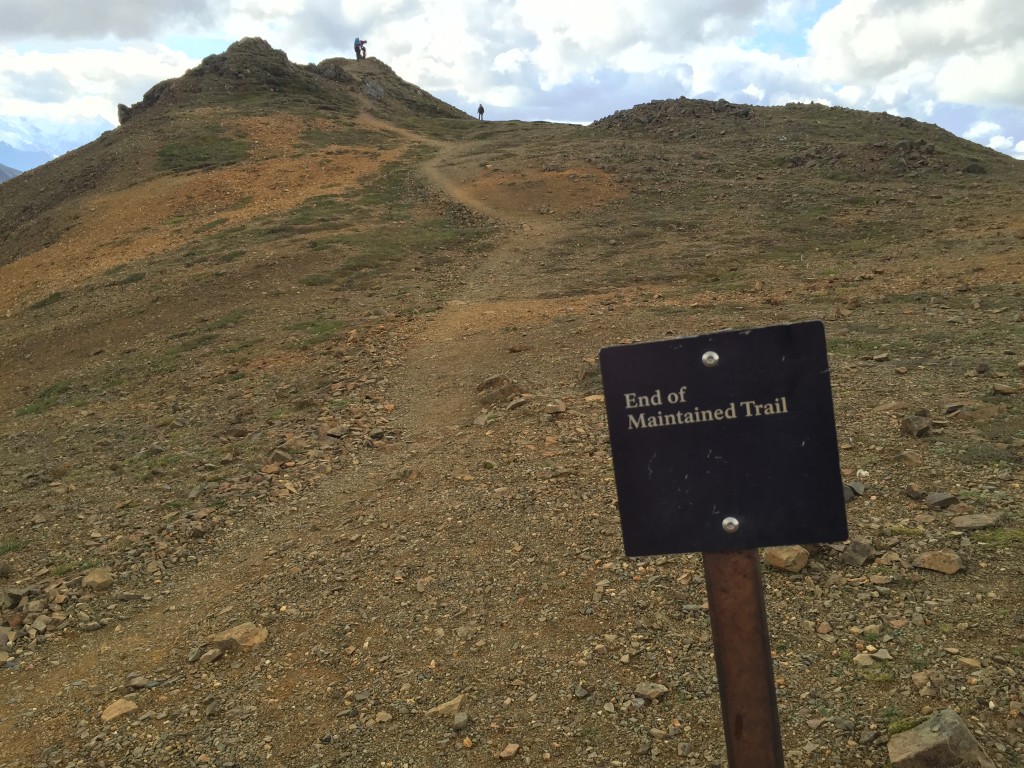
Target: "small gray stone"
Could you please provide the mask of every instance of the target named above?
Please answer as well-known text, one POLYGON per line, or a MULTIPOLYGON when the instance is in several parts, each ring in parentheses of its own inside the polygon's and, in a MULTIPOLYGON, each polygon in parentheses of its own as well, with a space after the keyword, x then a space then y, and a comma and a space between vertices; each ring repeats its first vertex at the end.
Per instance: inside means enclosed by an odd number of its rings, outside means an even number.
POLYGON ((644 681, 640 683, 635 687, 634 691, 636 695, 649 700, 655 701, 661 698, 669 689, 662 684, 644 681))
POLYGON ((452 725, 453 731, 460 732, 466 729, 469 724, 469 716, 464 712, 458 712, 453 716, 452 725))
POLYGON ((863 496, 866 491, 866 486, 862 482, 858 481, 852 481, 847 484, 854 494, 858 496, 863 496))
POLYGON ((283 449, 275 449, 270 456, 270 463, 275 463, 281 465, 294 461, 293 456, 283 449))
POLYGON ((875 557, 876 553, 871 542, 865 539, 854 538, 850 540, 839 559, 844 564, 856 567, 862 566, 871 559, 875 557))
POLYGON ((221 648, 211 648, 200 655, 197 662, 202 665, 210 664, 216 661, 223 656, 224 652, 221 648))
POLYGON ((956 496, 948 493, 940 492, 934 492, 927 495, 924 500, 925 504, 934 509, 944 509, 956 503, 958 500, 956 496))
POLYGON ((839 716, 834 716, 829 719, 836 728, 843 731, 847 731, 851 732, 855 730, 857 724, 852 720, 839 716))
POLYGON ((913 415, 904 417, 901 421, 901 432, 911 437, 918 438, 926 436, 929 432, 932 425, 932 420, 924 416, 913 415))
POLYGON ((954 517, 951 521, 953 528, 961 530, 976 530, 996 526, 1001 522, 1004 516, 1004 512, 994 512, 990 513, 979 513, 960 515, 954 517))

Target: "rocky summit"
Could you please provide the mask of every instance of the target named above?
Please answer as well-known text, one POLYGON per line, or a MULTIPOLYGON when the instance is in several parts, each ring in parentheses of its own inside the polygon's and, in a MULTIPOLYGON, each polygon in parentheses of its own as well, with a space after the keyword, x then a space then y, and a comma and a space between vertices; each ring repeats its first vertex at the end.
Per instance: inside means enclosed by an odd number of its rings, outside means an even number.
MULTIPOLYGON (((121 125, 91 144, 0 184, 0 764, 11 768, 175 766, 723 766, 727 761, 701 556, 624 557, 597 352, 610 345, 809 320, 824 322, 842 478, 850 537, 767 551, 762 568, 783 747, 787 767, 925 765, 936 756, 1010 768, 1024 765, 1024 559, 1024 224, 1019 213, 1024 164, 915 120, 800 103, 770 108, 681 98, 628 107, 589 126, 480 121, 399 78, 383 61, 338 58, 301 66, 259 39, 242 40, 121 109, 121 125)), ((779 509, 806 489, 767 483, 759 491, 779 509)), ((681 439, 712 440, 714 425, 696 425, 681 439)))

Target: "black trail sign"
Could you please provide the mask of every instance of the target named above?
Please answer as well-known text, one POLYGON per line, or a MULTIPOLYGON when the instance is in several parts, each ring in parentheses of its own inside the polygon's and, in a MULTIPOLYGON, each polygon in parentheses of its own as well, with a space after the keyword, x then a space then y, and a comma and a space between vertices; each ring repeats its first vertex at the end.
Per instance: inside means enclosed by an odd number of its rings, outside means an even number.
POLYGON ((847 532, 824 331, 821 322, 800 323, 605 348, 600 357, 625 549, 630 556, 691 552, 719 552, 767 546, 845 540, 847 532))

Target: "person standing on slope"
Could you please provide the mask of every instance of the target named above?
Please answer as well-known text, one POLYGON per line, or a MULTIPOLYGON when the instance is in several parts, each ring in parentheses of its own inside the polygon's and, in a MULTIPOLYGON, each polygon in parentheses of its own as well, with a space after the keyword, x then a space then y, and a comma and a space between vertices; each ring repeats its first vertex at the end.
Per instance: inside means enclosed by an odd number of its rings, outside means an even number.
POLYGON ((356 36, 354 43, 354 48, 356 59, 358 60, 366 58, 366 51, 365 47, 367 41, 363 40, 356 36))
POLYGON ((478 112, 478 119, 482 121, 484 118, 484 111, 485 113, 484 107, 481 103, 478 107, 477 114, 478 112))

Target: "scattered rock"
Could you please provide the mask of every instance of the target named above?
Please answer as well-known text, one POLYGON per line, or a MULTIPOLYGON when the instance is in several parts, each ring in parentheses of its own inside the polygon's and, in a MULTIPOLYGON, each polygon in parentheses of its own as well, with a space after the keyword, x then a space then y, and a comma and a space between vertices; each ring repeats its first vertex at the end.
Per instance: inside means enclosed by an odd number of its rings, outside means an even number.
POLYGON ((490 377, 482 382, 477 387, 477 391, 480 395, 481 404, 489 405, 510 400, 523 393, 523 389, 515 382, 503 375, 496 375, 490 377))
POLYGON ((107 568, 94 568, 86 573, 83 577, 82 582, 82 587, 86 589, 90 589, 96 592, 104 591, 110 588, 114 582, 113 574, 107 568))
POLYGON ((459 712, 466 698, 466 694, 463 693, 450 700, 434 707, 428 710, 426 714, 433 715, 452 716, 459 712))
POLYGON ((959 411, 959 415, 962 420, 974 423, 983 423, 992 421, 1006 414, 1007 409, 1006 405, 1000 405, 984 403, 974 403, 966 405, 959 411))
POLYGON ((889 758, 893 768, 944 768, 955 765, 964 768, 995 768, 995 764, 988 757, 969 729, 953 710, 946 709, 936 713, 928 720, 914 728, 891 736, 887 745, 889 758))
POLYGON ((653 701, 659 700, 669 689, 662 684, 650 682, 641 682, 635 687, 634 691, 637 696, 653 701))
POLYGON ((212 647, 224 650, 240 650, 247 651, 260 645, 267 640, 269 632, 266 628, 260 627, 251 622, 247 622, 210 637, 207 644, 212 647))
POLYGON ((924 499, 927 495, 927 492, 922 489, 918 484, 912 482, 905 490, 905 495, 910 499, 919 501, 924 499))
MULTIPOLYGON (((211 664, 221 658, 224 654, 224 650, 220 648, 211 648, 199 654, 195 660, 201 665, 206 665, 211 664)), ((190 655, 190 661, 192 660, 190 655)))
POLYGON ((275 449, 270 456, 270 464, 284 465, 294 461, 294 459, 292 455, 286 451, 281 449, 275 449))
POLYGON ((769 547, 764 550, 764 562, 773 567, 793 573, 799 573, 807 565, 809 558, 809 553, 804 547, 797 545, 789 546, 769 547))
POLYGON ((994 383, 992 389, 993 394, 1004 395, 1012 395, 1017 393, 1018 389, 1014 386, 1002 383, 994 383))
POLYGON ((519 751, 520 745, 516 743, 508 743, 498 755, 499 759, 506 760, 513 758, 519 751))
POLYGON ((920 554, 913 562, 914 567, 940 572, 949 575, 956 573, 964 568, 961 558, 954 552, 950 550, 941 550, 939 551, 930 551, 920 554))
POLYGON ((876 556, 876 552, 870 540, 856 538, 849 541, 839 558, 842 563, 855 567, 860 567, 876 556))
POLYGON ((848 502, 855 496, 863 496, 866 492, 866 486, 861 481, 851 481, 851 482, 844 484, 844 499, 848 502))
POLYGON ((920 467, 923 463, 923 458, 920 452, 908 450, 899 454, 899 459, 905 466, 912 467, 920 467))
POLYGON ((953 528, 961 530, 976 530, 995 526, 1001 523, 1004 517, 1004 512, 994 512, 990 513, 977 513, 954 516, 951 522, 953 528))
POLYGON ((956 503, 959 499, 954 495, 942 492, 931 492, 924 499, 925 504, 934 509, 944 509, 956 503))
POLYGON ((932 419, 928 417, 913 415, 904 417, 901 421, 901 432, 905 435, 916 438, 920 438, 926 436, 930 431, 932 424, 932 419))
POLYGON ((133 700, 122 698, 113 702, 105 708, 101 715, 102 722, 108 722, 138 709, 138 706, 133 700))

